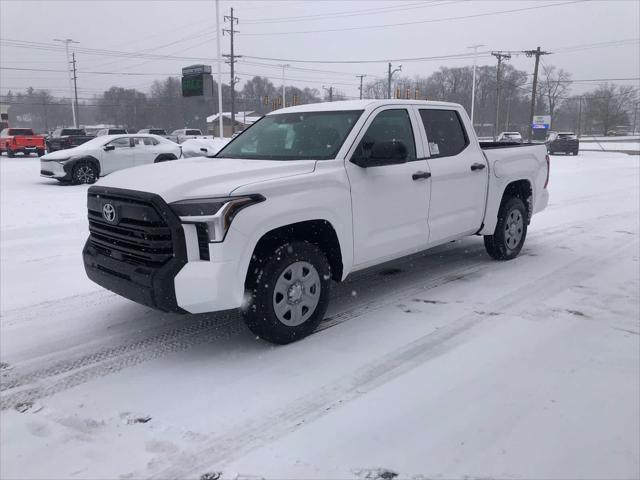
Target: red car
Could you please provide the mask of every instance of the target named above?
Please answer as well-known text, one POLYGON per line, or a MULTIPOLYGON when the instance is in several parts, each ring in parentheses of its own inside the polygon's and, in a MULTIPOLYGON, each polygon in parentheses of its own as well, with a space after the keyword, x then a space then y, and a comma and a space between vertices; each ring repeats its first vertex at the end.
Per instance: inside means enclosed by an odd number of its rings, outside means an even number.
POLYGON ((43 156, 45 152, 45 137, 41 135, 35 135, 32 129, 24 128, 6 128, 0 132, 0 154, 5 151, 8 157, 14 157, 16 153, 23 153, 25 156, 35 152, 39 156, 43 156))

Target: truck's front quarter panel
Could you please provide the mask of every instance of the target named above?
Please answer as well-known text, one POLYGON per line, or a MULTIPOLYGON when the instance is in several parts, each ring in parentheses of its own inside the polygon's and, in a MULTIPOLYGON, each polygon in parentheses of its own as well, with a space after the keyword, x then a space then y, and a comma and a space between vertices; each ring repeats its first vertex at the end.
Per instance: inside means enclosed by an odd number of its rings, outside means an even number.
POLYGON ((244 301, 245 281, 254 250, 263 236, 279 228, 305 221, 322 220, 328 222, 335 231, 340 246, 344 278, 350 270, 353 262, 351 204, 350 193, 343 160, 318 161, 315 170, 311 173, 286 177, 245 185, 233 191, 231 196, 262 195, 266 200, 243 209, 235 216, 223 241, 208 243, 209 260, 200 259, 197 231, 195 225, 184 225, 188 261, 175 277, 176 300, 181 309, 193 313, 200 313, 241 307, 244 301))

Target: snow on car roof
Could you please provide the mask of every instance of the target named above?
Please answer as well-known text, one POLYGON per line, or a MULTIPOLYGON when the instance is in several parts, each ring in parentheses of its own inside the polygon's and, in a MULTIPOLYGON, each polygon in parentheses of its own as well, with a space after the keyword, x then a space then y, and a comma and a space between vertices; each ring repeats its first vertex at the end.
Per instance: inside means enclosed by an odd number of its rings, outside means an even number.
POLYGON ((374 108, 379 106, 392 105, 412 105, 429 106, 452 107, 458 107, 459 105, 455 103, 420 100, 403 100, 399 99, 385 100, 370 100, 353 100, 319 103, 302 105, 280 109, 269 113, 266 115, 272 115, 284 113, 312 112, 331 111, 363 110, 367 108, 374 108))

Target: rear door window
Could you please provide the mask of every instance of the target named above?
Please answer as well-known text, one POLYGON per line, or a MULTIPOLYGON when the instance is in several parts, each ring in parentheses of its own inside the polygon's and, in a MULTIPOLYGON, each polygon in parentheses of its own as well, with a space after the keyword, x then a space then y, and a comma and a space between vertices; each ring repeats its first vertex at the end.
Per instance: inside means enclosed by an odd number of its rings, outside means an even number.
POLYGON ((430 155, 431 158, 455 156, 462 152, 469 144, 469 140, 464 128, 459 113, 453 110, 420 109, 420 115, 427 137, 430 155))

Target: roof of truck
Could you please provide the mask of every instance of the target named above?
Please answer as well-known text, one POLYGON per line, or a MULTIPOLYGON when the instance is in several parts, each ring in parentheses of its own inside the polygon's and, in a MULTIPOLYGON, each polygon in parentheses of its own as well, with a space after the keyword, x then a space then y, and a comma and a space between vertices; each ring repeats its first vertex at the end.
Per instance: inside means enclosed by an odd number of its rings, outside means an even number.
POLYGON ((419 100, 406 100, 398 99, 386 100, 388 99, 378 100, 367 99, 365 100, 354 100, 330 102, 308 104, 285 108, 273 111, 267 115, 286 113, 309 112, 330 111, 363 110, 367 108, 389 105, 412 105, 429 106, 452 107, 460 107, 456 103, 419 100))

